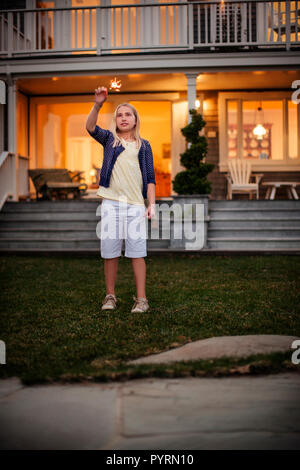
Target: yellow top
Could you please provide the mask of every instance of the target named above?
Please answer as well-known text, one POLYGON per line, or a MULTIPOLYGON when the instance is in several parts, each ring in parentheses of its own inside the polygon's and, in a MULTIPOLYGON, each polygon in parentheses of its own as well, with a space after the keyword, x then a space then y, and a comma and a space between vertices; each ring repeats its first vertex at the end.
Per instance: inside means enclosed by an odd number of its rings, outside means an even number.
POLYGON ((143 184, 142 175, 140 169, 138 156, 139 150, 137 149, 136 142, 129 142, 121 138, 122 144, 125 149, 118 156, 111 173, 110 184, 108 188, 100 186, 97 192, 97 196, 107 199, 111 199, 132 204, 145 205, 144 199, 142 194, 143 184))

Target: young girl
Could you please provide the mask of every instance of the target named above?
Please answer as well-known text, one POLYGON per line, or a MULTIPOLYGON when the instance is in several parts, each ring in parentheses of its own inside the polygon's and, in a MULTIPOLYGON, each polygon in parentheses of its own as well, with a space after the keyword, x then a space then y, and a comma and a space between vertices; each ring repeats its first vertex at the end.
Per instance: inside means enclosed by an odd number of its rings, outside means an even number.
POLYGON ((118 265, 118 260, 121 255, 122 243, 122 226, 132 227, 139 226, 141 230, 134 233, 130 229, 125 235, 125 256, 131 258, 136 285, 137 297, 133 296, 134 302, 131 312, 144 312, 148 310, 149 306, 145 291, 146 277, 146 264, 144 258, 147 254, 146 247, 146 223, 145 216, 149 219, 155 216, 155 179, 152 150, 149 142, 139 136, 140 120, 136 109, 128 103, 118 105, 114 114, 110 130, 105 130, 96 125, 99 110, 107 98, 108 93, 106 87, 98 87, 95 91, 95 103, 87 119, 86 128, 90 135, 104 147, 104 155, 97 195, 102 198, 101 211, 101 257, 105 259, 104 264, 106 283, 106 296, 103 302, 102 310, 116 309, 117 301, 115 294, 115 287, 118 265), (116 236, 112 235, 112 231, 106 235, 104 226, 114 227, 113 231, 116 236), (149 203, 146 211, 144 201, 147 197, 149 203))

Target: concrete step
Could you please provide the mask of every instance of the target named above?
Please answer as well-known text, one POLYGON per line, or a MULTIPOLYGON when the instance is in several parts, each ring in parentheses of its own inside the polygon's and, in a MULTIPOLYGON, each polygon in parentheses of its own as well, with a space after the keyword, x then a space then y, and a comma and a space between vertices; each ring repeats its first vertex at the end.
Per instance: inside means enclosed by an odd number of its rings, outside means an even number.
MULTIPOLYGON (((101 206, 101 201, 98 197, 98 199, 86 200, 73 200, 51 201, 25 201, 19 202, 11 201, 7 201, 4 205, 1 212, 15 212, 13 211, 22 212, 32 212, 30 211, 41 212, 47 211, 52 212, 58 212, 72 210, 72 211, 91 210, 96 210, 98 206, 101 206)), ((159 205, 163 204, 164 205, 169 206, 173 204, 173 200, 166 199, 166 200, 161 199, 157 199, 156 202, 159 205)))
POLYGON ((29 201, 15 202, 7 201, 4 205, 1 212, 41 212, 47 211, 48 212, 58 212, 71 210, 74 211, 91 210, 95 210, 101 203, 98 201, 86 201, 82 200, 76 201, 71 200, 67 201, 29 201))
POLYGON ((277 219, 278 218, 285 220, 291 218, 295 219, 300 220, 300 209, 290 209, 288 208, 283 210, 267 209, 249 209, 231 208, 229 209, 225 208, 223 209, 212 209, 209 211, 210 219, 213 220, 237 219, 252 220, 258 219, 263 220, 277 219))
MULTIPOLYGON (((57 240, 72 239, 100 239, 101 227, 101 223, 99 226, 95 225, 90 229, 66 228, 61 229, 55 228, 23 228, 3 228, 1 225, 0 232, 0 239, 30 239, 34 240, 47 239, 59 239, 57 240)), ((157 238, 156 233, 152 232, 149 227, 148 234, 148 240, 156 242, 160 240, 169 240, 170 236, 170 232, 168 230, 160 231, 157 238)))
POLYGON ((300 218, 290 218, 284 219, 280 218, 260 219, 233 219, 211 219, 208 225, 209 229, 230 228, 234 229, 239 228, 275 228, 279 229, 282 228, 291 227, 300 228, 300 218))
POLYGON ((272 249, 296 249, 300 251, 300 238, 275 238, 271 239, 263 238, 251 239, 247 237, 225 238, 216 238, 208 237, 208 245, 209 249, 230 250, 256 250, 256 251, 272 249))
POLYGON ((23 212, 19 212, 13 211, 4 213, 0 212, 0 223, 7 221, 41 221, 58 220, 63 221, 82 220, 86 220, 95 221, 100 220, 100 212, 98 216, 94 210, 90 211, 86 210, 81 212, 76 211, 56 212, 57 213, 49 212, 29 212, 25 211, 23 212))
POLYGON ((61 230, 57 229, 46 229, 42 230, 40 229, 36 230, 34 229, 30 230, 14 229, 0 229, 0 240, 16 239, 37 240, 49 239, 62 240, 68 239, 69 240, 78 239, 82 240, 89 239, 98 239, 95 228, 91 230, 75 230, 65 229, 61 230))
POLYGON ((11 249, 18 249, 27 250, 31 249, 40 250, 45 250, 49 251, 59 249, 57 250, 69 249, 80 250, 92 248, 95 249, 100 249, 100 240, 90 239, 81 240, 81 239, 66 240, 56 239, 49 239, 49 238, 37 240, 24 238, 16 239, 8 238, 10 239, 0 239, 0 250, 5 251, 11 249))
POLYGON ((208 231, 208 237, 215 238, 221 237, 224 238, 242 237, 247 237, 251 239, 262 238, 262 237, 270 239, 277 238, 300 238, 300 229, 290 228, 279 229, 273 228, 242 228, 225 228, 211 229, 209 226, 208 231))
MULTIPOLYGON (((21 230, 33 230, 31 229, 40 230, 56 229, 63 230, 68 230, 66 229, 75 230, 95 230, 98 223, 100 222, 101 218, 94 220, 68 220, 70 221, 52 219, 43 221, 37 220, 23 220, 21 230)), ((20 229, 20 225, 19 220, 6 220, 0 222, 0 229, 20 229)))
POLYGON ((262 200, 230 200, 209 200, 209 206, 211 209, 232 208, 244 208, 261 209, 265 208, 270 209, 270 208, 275 209, 298 208, 300 211, 300 200, 266 200, 262 199, 262 200))
MULTIPOLYGON (((72 238, 74 239, 54 239, 48 238, 36 240, 29 238, 4 239, 0 238, 0 251, 4 252, 9 251, 16 250, 53 251, 59 250, 63 251, 80 250, 92 249, 100 252, 100 240, 96 238, 84 239, 72 238)), ((147 249, 154 249, 158 248, 167 249, 169 245, 168 240, 149 240, 147 243, 147 249)))
MULTIPOLYGON (((262 218, 244 219, 245 218, 237 219, 233 218, 225 219, 216 219, 212 218, 209 223, 209 228, 213 229, 222 228, 228 228, 247 227, 251 228, 266 227, 284 228, 289 226, 299 228, 300 226, 300 218, 293 217, 289 218, 270 218, 266 219, 262 218)), ((75 230, 94 229, 101 220, 100 216, 95 218, 87 219, 73 219, 65 220, 65 218, 57 219, 54 215, 52 218, 40 220, 40 218, 22 220, 22 229, 26 230, 37 229, 71 229, 75 230)), ((1 219, 1 213, 0 216, 0 229, 16 228, 20 228, 20 218, 11 218, 1 219)), ((159 230, 162 230, 162 227, 167 227, 167 223, 160 218, 159 221, 159 230)), ((148 220, 148 227, 151 228, 151 224, 148 220)), ((172 222, 172 217, 171 219, 170 226, 172 222)))

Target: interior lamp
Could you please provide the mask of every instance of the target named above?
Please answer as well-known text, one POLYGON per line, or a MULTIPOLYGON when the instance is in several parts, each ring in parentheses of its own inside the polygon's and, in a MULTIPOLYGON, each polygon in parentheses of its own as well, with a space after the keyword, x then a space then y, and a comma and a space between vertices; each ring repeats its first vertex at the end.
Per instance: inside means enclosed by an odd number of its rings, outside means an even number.
POLYGON ((258 140, 262 140, 264 136, 266 133, 266 129, 260 124, 259 124, 254 128, 253 133, 257 138, 258 140))
POLYGON ((92 184, 95 184, 96 182, 96 178, 97 172, 95 168, 92 168, 89 173, 89 174, 92 178, 92 184))
POLYGON ((258 140, 262 140, 264 136, 265 136, 267 132, 263 125, 264 120, 264 116, 263 111, 261 106, 261 102, 260 101, 260 105, 255 113, 255 123, 256 125, 252 132, 256 136, 258 140))

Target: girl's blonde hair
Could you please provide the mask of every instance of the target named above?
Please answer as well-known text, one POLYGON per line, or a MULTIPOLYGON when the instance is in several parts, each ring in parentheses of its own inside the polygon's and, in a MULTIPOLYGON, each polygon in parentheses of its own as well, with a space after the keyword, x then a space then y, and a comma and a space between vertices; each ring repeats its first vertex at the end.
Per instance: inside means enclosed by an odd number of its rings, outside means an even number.
POLYGON ((140 127, 140 119, 137 111, 135 107, 132 105, 128 103, 121 103, 123 104, 119 104, 115 110, 110 127, 110 130, 114 136, 113 148, 114 147, 118 145, 122 145, 120 138, 117 133, 117 126, 116 119, 118 111, 121 106, 125 106, 129 107, 132 111, 135 117, 136 123, 135 127, 132 132, 136 140, 138 149, 140 149, 140 148, 143 143, 139 133, 140 127))

